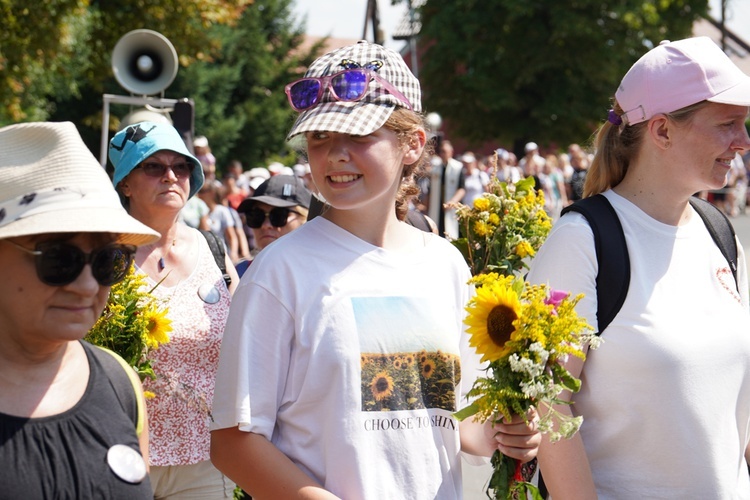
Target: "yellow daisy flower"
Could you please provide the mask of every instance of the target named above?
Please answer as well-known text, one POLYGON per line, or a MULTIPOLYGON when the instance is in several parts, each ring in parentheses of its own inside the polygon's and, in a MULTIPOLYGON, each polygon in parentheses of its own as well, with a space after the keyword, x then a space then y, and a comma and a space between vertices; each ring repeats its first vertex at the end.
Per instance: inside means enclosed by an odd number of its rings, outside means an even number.
POLYGON ((473 204, 475 209, 479 211, 485 211, 489 208, 490 204, 489 200, 483 197, 480 197, 475 199, 473 204))
POLYGON ((482 237, 486 236, 492 232, 492 228, 488 224, 481 220, 477 220, 474 224, 474 230, 478 237, 482 237))
POLYGON ((523 240, 515 247, 515 252, 519 257, 524 258, 530 256, 534 256, 535 252, 534 248, 531 245, 528 241, 523 240))

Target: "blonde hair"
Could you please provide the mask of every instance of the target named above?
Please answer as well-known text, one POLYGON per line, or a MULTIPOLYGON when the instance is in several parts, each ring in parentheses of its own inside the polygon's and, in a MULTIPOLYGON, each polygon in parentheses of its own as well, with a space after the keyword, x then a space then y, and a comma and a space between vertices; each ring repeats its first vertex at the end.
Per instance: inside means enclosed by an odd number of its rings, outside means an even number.
MULTIPOLYGON (((595 155, 586 175, 583 197, 593 196, 616 186, 623 180, 631 163, 636 159, 646 133, 648 121, 642 122, 631 126, 624 124, 616 125, 607 120, 596 133, 594 141, 595 155)), ((678 123, 684 123, 690 120, 698 110, 706 105, 709 101, 702 101, 670 113, 664 113, 668 118, 678 123)), ((622 116, 624 110, 615 102, 613 109, 618 116, 622 116)))
MULTIPOLYGON (((415 180, 422 174, 432 155, 433 145, 428 141, 423 150, 421 155, 417 161, 410 165, 403 165, 402 180, 396 198, 395 206, 396 214, 399 220, 405 220, 408 210, 410 200, 420 195, 420 189, 415 180)), ((423 131, 427 129, 424 117, 420 114, 405 108, 396 108, 383 126, 396 134, 400 145, 407 145, 418 139, 414 136, 419 130, 423 131)))

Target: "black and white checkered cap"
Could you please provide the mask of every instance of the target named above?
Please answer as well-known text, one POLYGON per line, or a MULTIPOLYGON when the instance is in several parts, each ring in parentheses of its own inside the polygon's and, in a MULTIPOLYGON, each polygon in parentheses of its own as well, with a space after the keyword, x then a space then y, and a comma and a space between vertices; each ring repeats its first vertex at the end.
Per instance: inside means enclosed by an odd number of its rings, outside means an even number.
MULTIPOLYGON (((302 112, 297 119, 287 137, 288 140, 300 134, 311 131, 324 131, 355 135, 367 135, 381 128, 397 106, 408 108, 407 104, 383 88, 380 83, 372 79, 367 93, 361 100, 354 102, 333 101, 327 89, 319 105, 302 112)), ((419 81, 412 73, 399 53, 385 47, 362 40, 355 44, 335 50, 315 60, 306 72, 305 77, 323 77, 344 70, 351 61, 362 67, 369 67, 383 63, 375 73, 381 78, 389 82, 407 98, 414 111, 421 112, 421 91, 419 81)))

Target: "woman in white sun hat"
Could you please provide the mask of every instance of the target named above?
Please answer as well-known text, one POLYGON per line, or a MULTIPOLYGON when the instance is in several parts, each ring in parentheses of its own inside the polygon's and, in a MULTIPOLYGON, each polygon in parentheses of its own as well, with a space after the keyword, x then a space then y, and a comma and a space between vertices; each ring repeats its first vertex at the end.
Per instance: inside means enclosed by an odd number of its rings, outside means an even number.
POLYGON ((690 201, 695 192, 724 187, 732 158, 750 148, 746 124, 750 107, 750 78, 737 68, 711 39, 700 37, 660 44, 640 58, 624 77, 614 96, 614 105, 596 138, 596 154, 586 177, 584 197, 602 193, 622 224, 630 263, 630 285, 620 311, 606 327, 597 315, 597 252, 591 227, 580 213, 563 214, 532 263, 528 280, 586 296, 579 304, 580 313, 599 329, 603 344, 584 361, 571 358, 568 369, 582 380, 582 390, 572 398, 574 404, 559 409, 584 417, 579 435, 553 444, 543 441, 539 454, 539 465, 553 498, 600 499, 638 498, 711 499, 750 498, 750 481, 746 460, 750 438, 750 322, 746 263, 739 240, 736 276, 690 201))
POLYGON ((75 498, 146 499, 152 496, 147 470, 148 436, 146 421, 138 412, 143 408, 143 396, 137 376, 118 356, 81 340, 99 317, 107 301, 110 286, 122 279, 130 268, 137 246, 157 240, 159 234, 129 216, 123 209, 105 171, 87 149, 73 123, 27 123, 0 128, 0 261, 4 267, 0 284, 0 493, 3 498, 75 498))

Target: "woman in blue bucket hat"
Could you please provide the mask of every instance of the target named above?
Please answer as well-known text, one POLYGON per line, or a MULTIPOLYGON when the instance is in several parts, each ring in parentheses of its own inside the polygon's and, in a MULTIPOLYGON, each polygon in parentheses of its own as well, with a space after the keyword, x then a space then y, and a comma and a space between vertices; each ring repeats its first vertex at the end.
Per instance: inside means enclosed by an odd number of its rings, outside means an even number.
POLYGON ((155 396, 147 402, 150 419, 150 456, 152 484, 156 498, 168 498, 178 495, 191 495, 200 499, 231 498, 234 484, 213 466, 209 459, 209 429, 218 356, 232 292, 238 280, 234 267, 225 256, 226 269, 232 278, 232 284, 227 287, 206 239, 200 232, 178 221, 180 212, 188 199, 200 191, 204 178, 200 162, 188 150, 176 129, 171 124, 140 122, 129 126, 117 133, 110 142, 109 157, 114 167, 113 183, 130 215, 162 234, 158 242, 140 248, 135 257, 136 268, 147 275, 148 287, 168 304, 168 317, 172 322, 170 341, 151 353, 156 379, 146 381, 143 386, 155 396))

